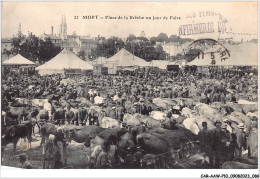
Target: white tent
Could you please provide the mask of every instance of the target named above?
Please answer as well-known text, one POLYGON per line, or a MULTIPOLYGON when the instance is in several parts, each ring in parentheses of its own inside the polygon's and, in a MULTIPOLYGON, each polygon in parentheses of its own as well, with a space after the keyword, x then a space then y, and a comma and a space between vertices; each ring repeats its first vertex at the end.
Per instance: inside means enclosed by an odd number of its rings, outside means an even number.
POLYGON ((82 60, 69 50, 63 49, 59 54, 49 61, 42 65, 36 68, 35 70, 39 71, 40 76, 41 75, 52 74, 64 74, 65 72, 65 70, 93 70, 93 66, 90 64, 82 60))
POLYGON ((117 65, 115 66, 124 67, 129 67, 136 66, 143 67, 147 67, 149 66, 149 62, 146 62, 145 60, 138 57, 132 54, 125 49, 123 48, 113 56, 107 59, 106 62, 109 63, 113 63, 117 65))
POLYGON ((220 63, 219 64, 219 65, 223 65, 228 66, 226 65, 243 66, 257 66, 258 64, 258 44, 251 42, 245 42, 238 45, 233 45, 225 44, 225 47, 229 50, 230 54, 230 57, 226 60, 220 63))
MULTIPOLYGON (((214 55, 215 57, 215 62, 216 62, 215 66, 254 66, 258 65, 258 53, 257 44, 250 42, 246 42, 238 45, 235 45, 225 44, 225 48, 229 51, 230 57, 225 60, 220 61, 222 60, 221 59, 220 55, 214 55)), ((192 61, 187 65, 206 66, 211 66, 212 64, 211 54, 210 53, 206 53, 203 59, 201 55, 200 56, 200 57, 201 58, 197 57, 192 61)))
POLYGON ((17 54, 17 55, 7 60, 2 63, 4 65, 35 65, 35 63, 25 58, 19 54, 17 54))

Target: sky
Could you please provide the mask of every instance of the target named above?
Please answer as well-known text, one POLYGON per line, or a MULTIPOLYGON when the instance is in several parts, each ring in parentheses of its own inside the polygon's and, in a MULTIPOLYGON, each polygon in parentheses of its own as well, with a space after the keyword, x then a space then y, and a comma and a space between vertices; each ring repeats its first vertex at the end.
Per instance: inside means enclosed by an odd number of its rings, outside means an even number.
POLYGON ((90 35, 94 37, 99 35, 107 37, 112 36, 127 37, 129 34, 140 35, 141 31, 145 32, 146 37, 156 36, 163 31, 169 36, 173 34, 179 35, 179 28, 181 25, 214 22, 214 32, 210 33, 195 35, 187 35, 184 37, 197 39, 202 38, 216 38, 219 34, 216 29, 219 21, 219 16, 210 16, 198 17, 202 12, 211 11, 221 15, 226 20, 226 31, 237 33, 228 35, 241 37, 238 33, 255 34, 250 36, 248 35, 242 36, 245 38, 257 38, 258 17, 257 6, 257 2, 2 2, 2 38, 11 37, 17 33, 19 23, 21 23, 23 34, 28 34, 28 31, 32 32, 37 35, 41 35, 44 33, 51 33, 51 26, 54 26, 54 33, 58 34, 62 15, 66 15, 68 34, 72 34, 74 30, 79 35, 90 35), (100 17, 106 18, 106 16, 117 17, 119 16, 124 17, 134 16, 151 17, 168 17, 168 19, 151 20, 141 19, 100 19, 100 17), (98 16, 98 19, 82 19, 82 16, 98 16), (180 20, 171 20, 169 16, 176 17, 180 17, 180 20), (196 14, 196 18, 187 18, 187 16, 196 14), (74 16, 78 16, 79 19, 74 19, 74 16))

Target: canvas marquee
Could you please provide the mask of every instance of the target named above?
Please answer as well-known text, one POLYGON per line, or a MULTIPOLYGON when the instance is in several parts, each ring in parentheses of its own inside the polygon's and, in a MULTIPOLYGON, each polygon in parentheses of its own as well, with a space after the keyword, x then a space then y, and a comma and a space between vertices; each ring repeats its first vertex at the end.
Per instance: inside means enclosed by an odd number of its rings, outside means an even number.
POLYGON ((69 50, 63 49, 59 54, 49 61, 42 65, 37 67, 35 70, 39 71, 40 76, 41 75, 52 74, 64 74, 65 72, 65 70, 93 70, 93 66, 90 64, 82 60, 69 50))
POLYGON ((4 65, 35 65, 35 63, 25 58, 19 54, 17 54, 17 55, 7 60, 2 63, 4 65))
MULTIPOLYGON (((256 44, 252 42, 246 42, 241 44, 235 45, 225 44, 225 48, 229 51, 230 55, 229 59, 223 60, 221 62, 221 58, 220 55, 215 55, 215 59, 214 57, 215 62, 214 66, 257 66, 258 64, 258 53, 257 44, 256 44)), ((204 58, 200 57, 201 58, 197 57, 192 61, 191 62, 187 64, 191 66, 193 65, 200 66, 211 66, 212 64, 211 54, 209 53, 208 53, 204 55, 204 58)))
POLYGON ((113 56, 107 59, 106 62, 107 63, 113 63, 117 65, 115 66, 122 67, 129 67, 136 66, 143 67, 147 67, 149 66, 149 62, 146 62, 145 60, 138 57, 129 52, 125 49, 123 48, 113 56))

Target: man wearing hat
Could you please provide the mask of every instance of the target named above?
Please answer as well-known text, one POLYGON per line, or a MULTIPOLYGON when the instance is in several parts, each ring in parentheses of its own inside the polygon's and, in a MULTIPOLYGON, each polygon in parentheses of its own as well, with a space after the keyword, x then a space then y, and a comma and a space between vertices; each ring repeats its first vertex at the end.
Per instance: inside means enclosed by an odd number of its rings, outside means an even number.
POLYGON ((103 118, 107 116, 106 112, 104 108, 102 108, 100 112, 98 117, 98 121, 102 121, 103 118))
POLYGON ((138 113, 138 108, 139 104, 136 102, 135 102, 133 107, 130 109, 129 113, 132 114, 138 113))
POLYGON ((236 130, 235 133, 236 137, 236 141, 238 145, 238 149, 236 151, 236 155, 239 157, 241 157, 243 149, 244 150, 246 150, 246 136, 245 129, 246 127, 244 123, 239 123, 238 128, 237 132, 236 130))
POLYGON ((252 128, 252 123, 258 124, 258 118, 256 116, 252 116, 251 120, 251 124, 246 126, 245 133, 246 131, 247 136, 248 136, 252 128))
POLYGON ((43 165, 43 169, 53 169, 54 167, 54 160, 55 148, 53 140, 54 140, 55 136, 51 134, 45 143, 43 149, 43 154, 44 160, 43 165))
POLYGON ((87 109, 83 108, 84 106, 85 105, 81 104, 79 105, 78 114, 77 116, 79 118, 77 120, 79 125, 81 126, 85 125, 85 121, 86 122, 88 118, 88 114, 87 109))
POLYGON ((109 117, 113 119, 116 119, 116 107, 114 106, 110 108, 112 109, 109 111, 109 117))
POLYGON ((181 113, 181 109, 180 105, 177 105, 177 104, 173 106, 172 109, 172 113, 178 115, 182 114, 181 113))
POLYGON ((119 102, 118 101, 116 108, 116 118, 118 121, 122 121, 123 119, 125 110, 119 102))
POLYGON ((49 119, 49 113, 45 108, 44 110, 43 103, 42 103, 38 106, 40 107, 39 116, 38 114, 40 121, 48 121, 49 119))
POLYGON ((65 111, 61 105, 57 105, 57 109, 58 108, 54 113, 53 116, 53 120, 54 120, 56 125, 64 125, 65 123, 65 111))
POLYGON ((145 99, 144 98, 140 98, 139 103, 138 109, 138 113, 143 114, 141 115, 146 115, 147 113, 147 108, 144 103, 145 101, 145 99))
POLYGON ((65 119, 68 124, 72 123, 72 121, 74 118, 74 113, 75 112, 71 111, 71 106, 72 105, 68 104, 65 112, 65 119))
POLYGON ((207 122, 202 122, 202 125, 203 129, 198 133, 199 145, 200 152, 205 152, 206 154, 209 158, 210 165, 211 164, 213 164, 213 157, 212 144, 212 140, 210 132, 207 128, 207 122))
POLYGON ((227 129, 227 125, 226 123, 222 123, 221 128, 219 149, 221 153, 220 158, 220 162, 221 166, 226 160, 227 162, 229 155, 230 150, 229 152, 229 146, 232 139, 231 136, 230 132, 227 129))
POLYGON ((221 150, 220 152, 221 146, 221 122, 218 120, 216 120, 215 125, 216 127, 217 128, 212 131, 212 146, 214 161, 214 166, 219 167, 220 165, 220 157, 222 154, 221 150))
POLYGON ((99 118, 97 110, 96 112, 94 108, 92 108, 91 107, 90 112, 88 115, 89 125, 95 125, 95 122, 98 126, 99 124, 99 119, 97 118, 99 118))
POLYGON ((48 111, 49 117, 50 118, 51 117, 51 113, 52 109, 51 101, 49 98, 48 101, 44 103, 43 108, 48 111))
POLYGON ((257 158, 258 156, 258 128, 257 128, 258 126, 256 121, 254 121, 250 124, 251 128, 249 135, 247 139, 248 156, 248 157, 252 157, 257 158))
POLYGON ((66 159, 67 153, 67 146, 65 138, 62 127, 58 127, 57 130, 57 132, 54 139, 54 144, 58 147, 60 155, 61 155, 61 163, 64 165, 62 166, 66 165, 67 161, 67 157, 66 159))

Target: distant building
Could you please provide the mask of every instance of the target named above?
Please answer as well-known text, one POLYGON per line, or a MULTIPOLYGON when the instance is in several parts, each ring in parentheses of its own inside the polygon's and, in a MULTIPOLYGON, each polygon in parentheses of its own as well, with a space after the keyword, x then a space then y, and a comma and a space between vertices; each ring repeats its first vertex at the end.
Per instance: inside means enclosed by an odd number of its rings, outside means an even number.
POLYGON ((57 35, 53 33, 53 25, 51 28, 51 34, 47 34, 45 33, 40 37, 44 40, 46 39, 44 38, 49 38, 54 45, 57 46, 61 46, 61 43, 62 41, 60 37, 56 36, 57 35))
POLYGON ((219 38, 218 41, 219 42, 223 44, 228 43, 228 44, 232 44, 233 42, 233 37, 228 37, 230 38, 219 38))
POLYGON ((5 38, 7 39, 2 39, 1 42, 1 53, 5 52, 4 51, 4 49, 8 50, 9 52, 11 50, 13 46, 12 45, 12 40, 10 39, 5 38))
POLYGON ((186 42, 188 43, 181 44, 173 42, 169 43, 163 44, 162 43, 160 44, 163 48, 164 51, 171 56, 175 56, 175 55, 184 53, 187 49, 187 48, 190 43, 186 42))
POLYGON ((91 38, 89 37, 91 36, 81 36, 77 35, 75 31, 70 35, 67 34, 67 27, 66 18, 63 14, 61 21, 59 32, 59 34, 57 35, 53 33, 53 25, 51 28, 51 34, 46 34, 44 33, 41 37, 42 39, 49 38, 55 46, 59 46, 63 49, 65 48, 72 51, 76 54, 81 51, 84 50, 86 55, 86 57, 91 54, 91 50, 97 46, 97 41, 91 38))
POLYGON ((61 48, 65 48, 70 50, 74 52, 76 54, 80 51, 84 50, 86 55, 86 56, 90 55, 92 49, 96 47, 97 45, 97 41, 91 38, 89 37, 91 36, 81 36, 77 35, 75 31, 74 31, 72 35, 68 35, 67 33, 67 29, 66 18, 67 17, 63 16, 62 19, 60 26, 60 32, 59 36, 61 39, 61 48))
POLYGON ((86 54, 90 54, 92 49, 93 49, 97 46, 97 42, 93 39, 87 38, 89 39, 79 37, 79 40, 80 50, 84 50, 86 54))

